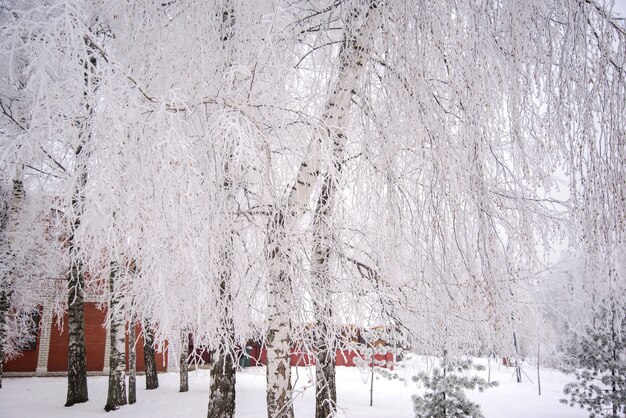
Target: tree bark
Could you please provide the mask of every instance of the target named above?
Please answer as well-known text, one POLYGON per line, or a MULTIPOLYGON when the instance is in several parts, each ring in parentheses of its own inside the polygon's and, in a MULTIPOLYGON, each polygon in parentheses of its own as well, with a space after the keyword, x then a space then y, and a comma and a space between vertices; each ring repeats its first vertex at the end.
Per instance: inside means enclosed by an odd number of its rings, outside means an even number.
POLYGON ((124 317, 123 312, 119 310, 120 300, 120 296, 117 290, 116 280, 115 276, 116 272, 115 268, 112 264, 109 281, 110 297, 109 307, 110 323, 110 363, 108 394, 105 411, 117 410, 121 406, 127 404, 125 377, 125 346, 124 317))
MULTIPOLYGON (((87 183, 87 175, 84 167, 82 163, 78 169, 82 171, 79 177, 79 182, 72 201, 72 206, 76 212, 69 239, 70 265, 70 275, 68 285, 68 383, 67 398, 65 406, 70 406, 88 401, 88 396, 84 323, 84 279, 83 266, 78 254, 78 250, 75 240, 75 233, 80 225, 80 215, 82 211, 82 192, 85 188, 87 183)), ((82 151, 82 146, 75 151, 78 159, 82 151)))
POLYGON ((136 403, 136 335, 135 324, 132 319, 129 323, 129 376, 128 399, 128 403, 132 404, 136 403))
POLYGON ((186 330, 183 330, 180 335, 179 371, 180 379, 180 385, 179 392, 188 392, 189 388, 188 381, 188 356, 189 334, 186 330))
POLYGON ((9 309, 9 298, 7 292, 3 289, 0 293, 0 390, 2 387, 3 367, 4 357, 4 346, 6 338, 6 315, 9 309))
POLYGON ((365 20, 362 26, 355 31, 354 22, 359 20, 360 8, 356 8, 349 13, 339 55, 339 79, 328 101, 323 119, 323 133, 322 138, 327 140, 332 151, 331 157, 326 166, 321 190, 315 211, 314 222, 314 238, 313 283, 317 293, 313 301, 316 324, 317 337, 315 344, 317 353, 316 372, 316 418, 328 418, 336 415, 335 336, 332 314, 332 306, 331 281, 329 265, 332 239, 331 220, 335 193, 341 172, 346 138, 344 128, 348 125, 347 120, 352 98, 361 75, 367 52, 363 42, 375 30, 373 11, 377 7, 376 2, 371 1, 365 15, 365 20))
POLYGON ((84 294, 83 290, 84 282, 84 278, 82 270, 82 264, 77 260, 73 260, 71 268, 69 284, 68 285, 68 383, 66 407, 79 403, 88 402, 88 396, 85 340, 84 325, 84 294))
MULTIPOLYGON (((232 240, 233 234, 231 230, 229 236, 220 252, 221 270, 219 280, 220 299, 223 303, 219 318, 222 338, 215 353, 216 358, 211 369, 211 382, 207 418, 230 418, 234 416, 235 410, 236 378, 236 365, 233 359, 232 350, 235 337, 234 323, 232 317, 231 270, 234 245, 232 240)), ((233 0, 227 0, 222 4, 220 28, 222 43, 222 47, 226 53, 225 69, 232 65, 234 46, 233 40, 235 27, 235 12, 233 0)), ((225 157, 224 166, 223 191, 230 207, 236 205, 232 188, 233 182, 230 170, 233 157, 232 147, 225 157)))
POLYGON ((616 325, 616 312, 613 306, 611 319, 610 323, 611 329, 611 342, 613 343, 611 351, 611 374, 612 408, 613 416, 618 417, 618 410, 621 406, 617 404, 618 395, 617 397, 617 378, 616 376, 618 372, 617 368, 619 356, 616 348, 617 344, 616 325))
MULTIPOLYGON (((292 328, 291 319, 291 306, 292 286, 291 277, 287 269, 289 265, 286 250, 280 247, 285 247, 285 225, 283 212, 278 211, 269 227, 268 242, 269 246, 268 259, 270 263, 270 273, 268 283, 268 331, 266 340, 267 360, 266 372, 267 382, 267 407, 268 417, 277 418, 293 418, 290 353, 292 328)), ((295 185, 292 194, 296 190, 295 185)))
POLYGON ((158 377, 157 372, 153 333, 150 324, 146 323, 144 327, 144 361, 146 381, 146 389, 149 390, 155 389, 159 387, 158 377))
MULTIPOLYGON (((345 138, 342 128, 347 126, 349 108, 365 63, 366 49, 362 42, 375 28, 372 11, 378 10, 376 2, 372 1, 364 19, 360 19, 361 8, 356 8, 349 13, 339 58, 339 76, 331 93, 326 102, 326 107, 319 126, 319 135, 312 139, 289 195, 285 211, 277 209, 268 227, 267 256, 270 269, 268 280, 268 332, 266 341, 267 353, 267 404, 269 417, 293 417, 290 363, 291 335, 292 329, 290 316, 292 307, 291 302, 292 292, 291 265, 287 235, 305 213, 316 181, 320 174, 320 156, 322 143, 330 140, 333 148, 343 149, 345 138), (354 27, 360 21, 364 23, 358 29, 354 27)), ((327 365, 327 371, 332 374, 332 367, 327 365)), ((329 391, 324 395, 332 396, 329 391)), ((338 155, 334 155, 338 159, 342 158, 338 155)))
MULTIPOLYGON (((68 383, 66 407, 79 403, 88 402, 85 337, 84 326, 84 286, 85 282, 82 262, 79 249, 75 237, 76 232, 80 225, 84 202, 84 192, 86 188, 88 179, 86 160, 84 148, 91 135, 88 117, 80 126, 80 143, 75 150, 76 166, 75 174, 78 179, 72 197, 71 208, 73 215, 68 242, 69 246, 70 274, 68 285, 68 383)), ((89 76, 96 64, 96 57, 92 56, 83 61, 85 90, 84 89, 85 109, 90 117, 93 113, 93 108, 90 104, 91 97, 89 76)))
POLYGON ((235 412, 235 394, 236 372, 236 366, 230 353, 216 351, 217 358, 213 365, 211 372, 211 379, 210 394, 207 418, 230 418, 234 416, 235 412))
POLYGON ((518 383, 522 383, 521 368, 519 360, 518 348, 516 332, 514 330, 513 332, 513 339, 515 351, 515 363, 514 363, 516 378, 516 382, 518 383))
MULTIPOLYGON (((222 270, 220 274, 220 298, 223 302, 222 316, 219 318, 222 338, 215 353, 216 359, 211 370, 211 379, 210 394, 207 418, 233 418, 235 411, 236 377, 236 366, 232 352, 235 336, 234 323, 232 317, 232 295, 230 289, 233 245, 232 235, 220 252, 220 256, 222 263, 222 270)), ((227 163, 225 169, 226 177, 224 183, 225 190, 229 191, 231 184, 227 163)))
MULTIPOLYGON (((326 342, 323 335, 316 342, 317 355, 316 370, 316 399, 315 418, 324 418, 333 417, 336 413, 336 375, 335 371, 336 361, 336 353, 333 347, 326 342)), ((327 332, 328 328, 318 322, 318 325, 323 332, 327 332)))
MULTIPOLYGON (((333 176, 328 174, 324 180, 314 219, 314 266, 313 273, 315 289, 320 292, 313 302, 316 319, 316 337, 315 344, 317 355, 316 368, 316 401, 315 418, 322 418, 333 417, 336 413, 336 387, 335 364, 336 360, 335 343, 335 334, 332 322, 332 309, 330 289, 331 282, 328 265, 329 261, 331 232, 329 226, 331 199, 334 188, 333 176)), ((341 168, 337 162, 337 173, 341 168)))

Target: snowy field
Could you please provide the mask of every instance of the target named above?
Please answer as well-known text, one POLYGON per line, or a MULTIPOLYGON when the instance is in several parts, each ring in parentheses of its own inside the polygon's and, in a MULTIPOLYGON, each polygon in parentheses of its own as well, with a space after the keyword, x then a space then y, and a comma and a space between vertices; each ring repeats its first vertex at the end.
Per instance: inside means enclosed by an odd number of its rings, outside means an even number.
MULTIPOLYGON (((138 377, 138 403, 107 414, 103 409, 106 400, 107 378, 103 376, 89 377, 90 402, 67 408, 63 407, 66 392, 66 378, 59 377, 4 378, 0 394, 0 418, 94 417, 107 415, 122 418, 170 418, 174 417, 205 418, 208 395, 209 375, 207 370, 190 372, 190 392, 178 393, 178 375, 174 373, 159 374, 160 389, 146 392, 143 376, 138 377)), ((500 385, 482 393, 474 392, 468 393, 471 399, 481 404, 483 412, 487 418, 507 418, 560 417, 564 418, 587 417, 583 410, 562 405, 558 401, 562 396, 562 388, 569 378, 556 370, 541 368, 542 397, 537 395, 536 369, 527 364, 523 369, 534 382, 529 382, 526 375, 522 384, 516 383, 513 369, 492 364, 491 378, 499 381, 500 385)), ((337 367, 338 399, 341 417, 352 418, 413 418, 411 395, 423 392, 413 381, 388 380, 381 376, 374 379, 374 405, 369 407, 370 374, 364 374, 355 368, 337 367)), ((265 368, 260 367, 245 369, 237 374, 237 403, 236 418, 256 418, 265 416, 265 368)), ((296 388, 295 415, 302 418, 314 416, 313 370, 301 367, 294 370, 296 388)), ((423 359, 416 358, 397 371, 400 377, 409 376, 426 367, 423 359)), ((486 378, 486 369, 482 374, 486 378)))

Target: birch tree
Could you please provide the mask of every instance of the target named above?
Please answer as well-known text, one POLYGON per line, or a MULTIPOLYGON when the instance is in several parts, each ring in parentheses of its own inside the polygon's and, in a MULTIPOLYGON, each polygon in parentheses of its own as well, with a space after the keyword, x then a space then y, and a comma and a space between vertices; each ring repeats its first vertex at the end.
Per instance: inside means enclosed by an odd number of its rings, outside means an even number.
MULTIPOLYGON (((411 329, 422 345, 440 344, 455 337, 468 343, 485 325, 494 342, 505 349, 511 336, 502 330, 510 329, 511 306, 515 307, 516 287, 541 270, 546 260, 535 250, 538 241, 547 247, 564 232, 565 212, 578 205, 550 197, 559 184, 558 173, 573 157, 570 147, 582 131, 561 125, 570 119, 566 97, 560 97, 561 88, 571 88, 569 82, 587 87, 588 78, 565 75, 563 60, 585 63, 586 74, 598 74, 602 81, 595 87, 613 98, 623 97, 623 80, 618 69, 623 67, 622 28, 593 3, 576 4, 565 2, 548 6, 537 4, 520 11, 515 4, 495 5, 445 2, 435 5, 412 6, 389 2, 385 8, 385 33, 394 34, 373 45, 374 67, 379 79, 371 79, 369 96, 355 99, 364 115, 355 127, 362 127, 364 140, 347 146, 363 156, 349 162, 345 170, 349 206, 337 211, 348 220, 342 229, 343 256, 358 276, 365 266, 376 271, 378 280, 367 285, 366 305, 388 319, 411 329), (600 59, 594 32, 603 34, 604 55, 600 59), (468 324, 448 312, 462 312, 478 321, 468 324), (528 29, 537 42, 525 43, 528 29), (447 322, 452 335, 441 333, 447 322), (586 15, 590 22, 577 21, 586 15)), ((607 150, 620 143, 616 128, 604 129, 607 150)), ((609 102, 611 123, 623 123, 619 105, 609 102)), ((601 119, 608 115, 590 100, 585 110, 601 119)), ((363 285, 353 285, 352 295, 363 294, 363 285)), ((608 165, 619 164, 621 157, 613 153, 608 165)), ((584 125, 594 125, 592 117, 584 125)), ((617 204, 612 210, 624 210, 617 204)))
MULTIPOLYGON (((63 7, 51 6, 31 9, 20 4, 10 5, 2 14, 12 18, 3 20, 3 34, 2 53, 11 65, 3 66, 3 114, 22 132, 5 137, 4 147, 7 162, 15 167, 24 167, 41 176, 39 181, 53 190, 64 183, 55 181, 65 179, 71 167, 75 167, 64 152, 71 141, 63 143, 65 134, 73 138, 74 145, 85 138, 79 126, 83 126, 85 107, 84 93, 88 86, 88 68, 90 60, 82 37, 75 32, 62 31, 59 27, 76 20, 78 13, 75 4, 67 4, 63 7), (59 141, 52 132, 63 132, 59 141), (71 57, 70 61, 62 62, 61 56, 71 57), (47 72, 49 67, 55 67, 55 71, 47 72), (76 100, 65 101, 70 97, 76 100)), ((70 362, 68 378, 68 404, 87 401, 86 372, 79 362, 70 362)), ((80 330, 76 331, 71 326, 70 355, 78 360, 84 358, 84 349, 80 349, 80 330)), ((71 218, 71 209, 66 212, 67 205, 62 211, 71 218)), ((70 254, 74 248, 70 238, 70 254)), ((79 300, 75 310, 81 309, 79 300)), ((84 27, 81 20, 76 26, 84 27)), ((73 279, 79 269, 74 269, 73 279)), ((77 288, 70 283, 69 289, 77 288)), ((78 325, 81 321, 72 321, 78 325)))
POLYGON ((180 334, 179 371, 180 376, 179 379, 180 382, 179 387, 179 392, 188 392, 189 388, 188 377, 188 361, 189 355, 188 351, 189 345, 189 333, 183 329, 180 334))
MULTIPOLYGON (((3 264, 11 264, 13 255, 10 247, 15 238, 14 234, 16 229, 14 224, 19 213, 24 196, 23 181, 19 178, 14 179, 10 193, 4 190, 6 186, 2 181, 1 197, 0 230, 0 241, 3 251, 3 255, 8 258, 3 264)), ((2 281, 0 291, 0 364, 0 389, 2 386, 2 378, 3 366, 8 339, 7 318, 11 304, 10 302, 13 290, 12 284, 14 272, 10 270, 3 268, 2 275, 2 281)))
POLYGON ((368 3, 357 3, 347 11, 338 57, 338 77, 327 101, 325 112, 320 123, 321 145, 328 153, 325 169, 320 170, 322 181, 313 221, 314 237, 313 273, 314 277, 313 287, 318 292, 313 301, 316 320, 316 350, 317 354, 316 369, 316 417, 334 416, 336 409, 335 357, 335 326, 332 322, 331 276, 329 256, 332 233, 331 225, 332 221, 331 212, 334 203, 336 184, 339 180, 346 147, 346 131, 352 98, 359 86, 359 78, 367 65, 368 55, 368 44, 374 36, 377 26, 378 2, 373 1, 368 3))
POLYGON ((107 400, 105 407, 105 411, 115 410, 127 403, 126 387, 125 336, 125 316, 119 305, 120 295, 120 288, 117 277, 118 273, 118 267, 112 263, 109 278, 109 286, 110 298, 108 310, 110 318, 109 322, 110 326, 110 347, 109 382, 107 400))
MULTIPOLYGON (((235 412, 235 404, 236 362, 232 349, 235 338, 234 322, 232 316, 232 290, 233 238, 233 230, 227 232, 224 242, 218 250, 222 268, 219 274, 219 294, 221 302, 219 308, 218 320, 220 323, 222 338, 214 352, 215 356, 211 371, 211 383, 207 417, 233 417, 235 412)), ((218 12, 218 16, 221 16, 220 35, 225 51, 226 61, 225 66, 231 65, 233 58, 233 44, 236 38, 235 28, 236 14, 233 2, 227 1, 218 12)), ((234 160, 233 158, 234 146, 225 145, 223 149, 226 153, 223 160, 223 178, 217 177, 216 181, 221 181, 226 202, 225 208, 234 210, 233 199, 233 177, 232 173, 234 160)))
POLYGON ((0 266, 0 300, 1 304, 0 317, 0 350, 4 361, 11 360, 21 355, 21 349, 36 342, 40 317, 44 303, 47 309, 58 309, 61 297, 65 299, 62 287, 66 259, 60 244, 60 230, 56 212, 47 196, 32 183, 27 175, 23 180, 3 181, 0 187, 1 216, 0 249, 3 256, 0 266))
POLYGON ((207 3, 201 2, 131 3, 53 2, 41 7, 12 1, 3 17, 2 105, 11 97, 21 116, 12 121, 12 111, 4 111, 3 126, 20 123, 2 142, 12 168, 24 166, 59 194, 70 233, 70 312, 82 295, 84 271, 101 275, 103 258, 113 248, 136 262, 136 273, 120 303, 133 302, 133 317, 153 322, 155 340, 162 343, 180 323, 218 354, 209 409, 225 404, 224 416, 232 415, 235 351, 251 336, 264 335, 268 352, 267 403, 269 417, 293 416, 289 351, 297 340, 309 340, 304 323, 317 321, 317 416, 334 415, 333 353, 338 324, 383 325, 424 352, 479 350, 484 343, 499 352, 512 351, 511 329, 524 321, 522 295, 529 294, 550 257, 537 251, 561 239, 582 243, 593 279, 582 287, 594 305, 623 306, 624 157, 624 25, 595 1, 505 3, 458 1, 427 3, 354 0, 343 2, 280 1, 207 3))

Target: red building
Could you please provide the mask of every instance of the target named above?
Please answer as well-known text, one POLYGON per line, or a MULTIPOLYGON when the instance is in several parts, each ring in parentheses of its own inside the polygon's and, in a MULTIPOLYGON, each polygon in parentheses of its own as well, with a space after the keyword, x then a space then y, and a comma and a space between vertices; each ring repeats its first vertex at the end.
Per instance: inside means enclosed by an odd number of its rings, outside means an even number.
MULTIPOLYGON (((63 325, 60 330, 56 325, 61 321, 43 306, 40 313, 37 336, 34 344, 22 351, 22 355, 4 363, 4 374, 9 375, 47 375, 62 374, 67 372, 68 339, 67 312, 61 320, 63 325)), ((84 304, 87 371, 91 374, 108 374, 109 364, 109 331, 104 325, 106 316, 106 307, 94 301, 88 301, 84 304)), ((342 342, 343 349, 336 349, 336 366, 355 367, 359 361, 371 366, 371 357, 358 347, 383 346, 387 344, 382 340, 367 342, 362 338, 359 329, 355 327, 346 327, 343 333, 342 342)), ((239 363, 242 368, 267 364, 267 350, 261 342, 250 340, 241 354, 239 363)), ((315 353, 301 344, 295 344, 291 353, 291 366, 315 366, 315 353)), ((193 345, 193 338, 191 338, 187 353, 194 353, 190 357, 190 362, 210 363, 210 353, 193 345)), ((136 334, 139 340, 136 345, 137 359, 137 371, 144 371, 143 342, 140 326, 136 324, 136 334)), ((157 348, 156 355, 157 368, 159 372, 168 371, 168 346, 161 349, 157 348)), ((374 364, 392 369, 395 359, 392 353, 374 354, 374 364)), ((178 367, 176 359, 172 364, 174 370, 178 367)), ((126 349, 127 359, 129 350, 127 337, 126 349)), ((177 351, 178 347, 172 347, 177 351)))
MULTIPOLYGON (((60 330, 56 325, 60 320, 50 310, 43 307, 41 311, 35 343, 21 351, 22 355, 12 360, 4 362, 4 373, 9 376, 15 374, 35 374, 39 375, 62 374, 67 372, 68 364, 68 321, 66 312, 62 321, 63 326, 60 330)), ((98 303, 91 301, 84 304, 86 356, 87 364, 87 371, 92 374, 108 374, 109 358, 109 331, 104 325, 106 314, 106 307, 100 307, 98 303)), ((143 339, 140 335, 140 328, 138 324, 135 329, 139 339, 136 345, 137 359, 137 371, 144 371, 143 346, 143 339)), ((167 370, 167 355, 166 350, 157 350, 156 359, 158 372, 167 370)), ((127 338, 126 352, 128 353, 128 340, 127 338)))
MULTIPOLYGON (((352 326, 345 326, 340 343, 343 348, 336 350, 336 366, 355 367, 359 361, 370 366, 372 362, 371 354, 366 354, 364 347, 383 347, 388 345, 382 338, 369 342, 362 338, 359 328, 352 326)), ((267 354, 265 346, 261 342, 249 340, 246 346, 246 354, 241 356, 240 365, 243 367, 263 365, 267 364, 267 354)), ((316 358, 315 353, 312 349, 305 347, 301 344, 294 344, 291 350, 290 357, 290 362, 292 366, 313 366, 316 362, 316 358)), ((379 350, 384 353, 374 354, 374 365, 392 369, 396 360, 394 354, 385 350, 379 350)), ((314 332, 312 325, 310 328, 314 335, 314 332)))

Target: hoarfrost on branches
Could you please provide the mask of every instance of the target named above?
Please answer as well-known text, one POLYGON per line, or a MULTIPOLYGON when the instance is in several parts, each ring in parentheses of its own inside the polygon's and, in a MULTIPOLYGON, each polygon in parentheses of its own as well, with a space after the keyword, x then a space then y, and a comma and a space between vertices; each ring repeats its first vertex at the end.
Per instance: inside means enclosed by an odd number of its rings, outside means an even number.
POLYGON ((581 285, 584 300, 592 301, 588 321, 599 304, 624 305, 626 190, 624 70, 626 32, 624 24, 596 1, 506 2, 442 1, 428 4, 383 0, 259 2, 232 1, 211 3, 196 1, 153 3, 54 1, 41 5, 23 1, 4 1, 0 6, 0 120, 3 174, 7 183, 22 171, 32 188, 50 196, 75 244, 72 258, 87 275, 86 291, 108 300, 105 278, 111 261, 118 264, 119 305, 127 317, 152 323, 157 343, 189 331, 197 344, 235 357, 250 338, 275 348, 270 361, 286 403, 282 413, 290 414, 287 362, 290 345, 333 347, 344 328, 383 326, 393 339, 426 353, 466 351, 512 354, 512 333, 540 316, 536 298, 555 243, 566 239, 586 261, 587 281, 581 285), (306 324, 317 322, 319 340, 306 324))

